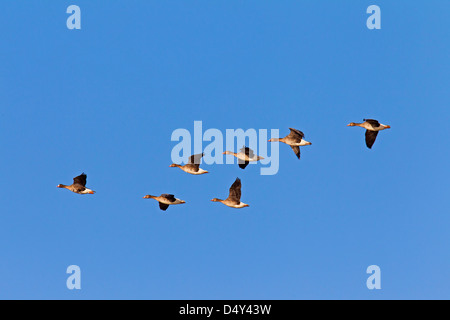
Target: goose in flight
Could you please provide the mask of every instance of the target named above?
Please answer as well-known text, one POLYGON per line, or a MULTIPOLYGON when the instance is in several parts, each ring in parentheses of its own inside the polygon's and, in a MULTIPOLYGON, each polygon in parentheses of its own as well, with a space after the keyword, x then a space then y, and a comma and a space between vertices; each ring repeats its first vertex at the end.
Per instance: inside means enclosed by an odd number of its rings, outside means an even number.
POLYGON ((238 177, 230 188, 229 191, 229 195, 227 199, 223 200, 216 198, 215 198, 210 201, 216 202, 220 202, 224 204, 229 207, 236 208, 250 207, 249 206, 249 205, 244 203, 240 201, 241 195, 241 181, 238 177))
POLYGON ((371 149, 377 137, 379 131, 391 128, 389 125, 380 124, 377 120, 371 119, 363 119, 364 123, 355 123, 351 122, 348 126, 358 126, 366 129, 365 136, 366 144, 369 149, 371 149))
POLYGON ((265 159, 264 158, 255 154, 254 154, 253 150, 245 146, 241 148, 239 153, 236 153, 228 151, 223 152, 223 154, 226 154, 235 156, 238 160, 238 164, 241 169, 245 169, 249 163, 250 162, 255 162, 261 160, 265 159))
POLYGON ((168 209, 169 205, 183 204, 186 202, 185 201, 175 198, 174 195, 170 194, 160 194, 162 195, 158 196, 147 195, 142 198, 147 199, 154 199, 159 202, 159 206, 161 210, 165 211, 168 209))
POLYGON ((186 172, 195 175, 199 175, 204 174, 209 172, 205 170, 200 168, 200 161, 203 156, 204 156, 204 152, 200 154, 192 155, 189 157, 189 161, 187 164, 183 165, 176 164, 174 163, 169 166, 170 167, 177 167, 186 172))
POLYGON ((60 184, 56 187, 60 188, 64 188, 78 194, 93 194, 96 192, 92 190, 87 188, 86 187, 87 179, 87 175, 83 173, 82 174, 78 176, 73 179, 73 184, 71 185, 66 185, 60 184))
POLYGON ((292 148, 298 159, 300 159, 301 156, 300 151, 300 146, 304 146, 311 145, 312 143, 305 140, 304 139, 304 133, 301 131, 296 129, 290 128, 290 132, 286 137, 282 138, 273 138, 267 141, 272 142, 282 142, 288 145, 292 148))

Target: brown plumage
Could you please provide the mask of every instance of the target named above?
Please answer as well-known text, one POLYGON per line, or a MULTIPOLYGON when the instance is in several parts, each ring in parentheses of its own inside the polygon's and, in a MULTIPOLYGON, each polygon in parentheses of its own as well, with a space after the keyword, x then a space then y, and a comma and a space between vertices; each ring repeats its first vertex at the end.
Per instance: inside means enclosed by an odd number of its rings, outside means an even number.
POLYGON ((159 206, 161 210, 165 211, 168 209, 169 205, 183 204, 186 202, 185 201, 178 199, 172 194, 161 194, 160 196, 156 196, 148 195, 144 196, 144 199, 153 199, 159 202, 159 206))
POLYGON ((245 169, 250 162, 255 162, 261 160, 265 159, 264 158, 253 153, 255 152, 250 148, 245 146, 244 146, 241 148, 239 153, 236 153, 228 151, 223 152, 223 154, 226 154, 235 156, 238 160, 238 164, 241 169, 245 169))
POLYGON ((201 169, 200 166, 201 159, 204 155, 204 153, 200 153, 202 154, 191 155, 189 158, 189 162, 188 163, 184 165, 174 164, 174 163, 169 166, 172 167, 177 167, 186 172, 194 175, 198 175, 206 173, 208 173, 208 171, 201 169))
POLYGON ((87 175, 83 173, 82 174, 78 176, 73 179, 73 184, 71 185, 66 185, 60 184, 56 187, 60 188, 64 188, 78 194, 93 194, 96 192, 86 188, 87 179, 87 175))
POLYGON ((294 152, 298 159, 300 159, 301 155, 300 150, 300 146, 304 146, 311 145, 312 143, 305 140, 304 139, 305 136, 303 132, 299 130, 293 128, 289 128, 290 132, 288 135, 283 138, 273 138, 268 141, 271 142, 282 142, 290 146, 294 152))
POLYGON ((389 125, 384 125, 379 123, 379 121, 372 119, 363 119, 364 123, 355 123, 351 122, 348 126, 358 126, 366 129, 365 135, 365 139, 366 145, 369 149, 371 149, 375 142, 379 131, 380 131, 391 128, 389 125))
POLYGON ((241 180, 237 177, 235 181, 232 185, 229 190, 229 195, 227 199, 223 200, 216 198, 215 198, 210 201, 216 202, 220 202, 230 207, 235 208, 240 208, 247 207, 250 205, 241 202, 240 200, 241 196, 241 180))

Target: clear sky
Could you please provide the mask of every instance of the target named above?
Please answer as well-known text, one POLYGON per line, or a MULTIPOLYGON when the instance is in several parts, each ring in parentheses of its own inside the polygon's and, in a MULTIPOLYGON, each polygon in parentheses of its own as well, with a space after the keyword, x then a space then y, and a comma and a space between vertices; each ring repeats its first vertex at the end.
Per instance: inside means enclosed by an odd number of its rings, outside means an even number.
POLYGON ((383 1, 379 0, 317 1, 229 0, 217 1, 2 1, 0 5, 0 175, 0 298, 53 299, 348 299, 450 298, 449 147, 450 29, 448 25, 449 1, 383 1), (196 177, 171 167, 172 132, 179 127, 192 131, 196 120, 203 121, 203 129, 280 129, 280 135, 288 134, 288 126, 302 130, 312 145, 303 148, 300 162, 288 146, 280 145, 280 169, 276 175, 261 176, 258 164, 242 170, 235 165, 201 165, 211 173, 196 177), (372 117, 393 128, 380 133, 372 150, 366 149, 363 129, 345 126, 372 117), (236 176, 242 179, 242 200, 251 207, 237 210, 209 200, 215 197, 224 198, 236 176), (98 193, 84 197, 56 187, 59 183, 69 184, 80 172, 88 173, 88 185, 98 193), (145 194, 172 193, 188 203, 161 211, 155 201, 141 199, 145 194), (81 291, 66 289, 66 269, 70 265, 81 266, 81 291), (366 8, 373 3, 381 7, 381 30, 368 30, 366 8), (81 7, 81 30, 66 29, 67 9, 72 3, 81 7), (372 264, 381 267, 381 290, 368 290, 366 268, 372 264))

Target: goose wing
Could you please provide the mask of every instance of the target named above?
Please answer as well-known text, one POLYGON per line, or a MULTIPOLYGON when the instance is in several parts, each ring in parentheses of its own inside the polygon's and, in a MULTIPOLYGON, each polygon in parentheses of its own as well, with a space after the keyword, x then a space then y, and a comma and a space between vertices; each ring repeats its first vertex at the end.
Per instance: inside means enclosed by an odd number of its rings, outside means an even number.
POLYGON ((299 160, 301 155, 300 152, 300 147, 298 146, 291 146, 292 149, 296 155, 299 160))
POLYGON ((292 128, 288 128, 290 129, 290 133, 286 136, 286 138, 301 141, 304 137, 304 133, 302 131, 292 128))
POLYGON ((254 153, 253 150, 248 147, 245 146, 239 150, 250 158, 253 158, 254 157, 254 153))
POLYGON ((201 159, 204 155, 204 153, 199 154, 191 155, 189 158, 189 162, 187 163, 192 164, 200 164, 201 159))
POLYGON ((159 201, 159 206, 161 210, 165 211, 167 210, 169 206, 168 204, 164 204, 160 202, 159 201))
POLYGON ((228 200, 234 201, 237 205, 238 204, 240 203, 241 193, 241 180, 238 178, 237 178, 230 188, 229 191, 229 195, 228 200))
POLYGON ((175 202, 176 200, 175 196, 172 194, 163 194, 160 196, 171 202, 175 202))
POLYGON ((241 163, 240 160, 238 160, 238 164, 241 169, 245 169, 249 163, 248 161, 243 161, 245 162, 241 163))
POLYGON ((378 133, 378 131, 366 130, 365 135, 366 144, 369 149, 371 149, 377 137, 378 133))
POLYGON ((375 128, 375 127, 379 127, 380 125, 380 124, 377 120, 371 119, 363 119, 363 120, 371 125, 375 128))
POLYGON ((73 179, 73 183, 76 184, 82 185, 84 187, 86 186, 87 180, 87 175, 83 173, 82 174, 78 176, 73 179))
POLYGON ((196 171, 200 170, 199 169, 201 159, 204 155, 204 153, 200 153, 202 154, 197 154, 190 156, 188 164, 196 171))

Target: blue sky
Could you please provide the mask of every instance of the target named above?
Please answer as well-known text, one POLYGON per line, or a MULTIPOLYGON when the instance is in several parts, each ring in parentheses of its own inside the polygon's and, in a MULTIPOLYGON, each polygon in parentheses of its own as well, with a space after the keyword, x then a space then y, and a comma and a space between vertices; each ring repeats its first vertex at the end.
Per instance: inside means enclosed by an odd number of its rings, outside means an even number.
POLYGON ((450 51, 448 20, 450 2, 444 1, 144 1, 30 1, 4 1, 0 5, 0 123, 1 148, 0 293, 2 299, 442 299, 450 299, 449 210, 449 150, 446 146, 449 119, 450 51), (298 161, 288 146, 280 145, 280 170, 276 176, 260 176, 258 164, 241 171, 236 165, 202 165, 211 174, 194 177, 171 167, 172 131, 180 127, 192 131, 195 120, 203 121, 203 129, 280 129, 280 135, 288 134, 288 126, 300 129, 313 144, 302 149, 302 160, 298 161), (364 147, 364 129, 346 127, 347 123, 373 117, 393 128, 380 133, 372 151, 364 147), (242 200, 251 206, 237 211, 209 199, 225 197, 236 176, 242 179, 242 200), (80 196, 55 187, 60 183, 69 184, 80 172, 88 173, 88 186, 98 192, 93 196, 80 196), (160 211, 155 201, 141 199, 148 194, 173 193, 188 203, 160 211), (66 29, 66 8, 73 3, 81 7, 82 30, 66 29), (73 264, 81 266, 81 291, 66 289, 66 268, 73 264), (374 3, 381 7, 381 30, 366 29, 366 8, 374 3), (366 289, 366 267, 374 264, 381 267, 381 290, 366 289))

